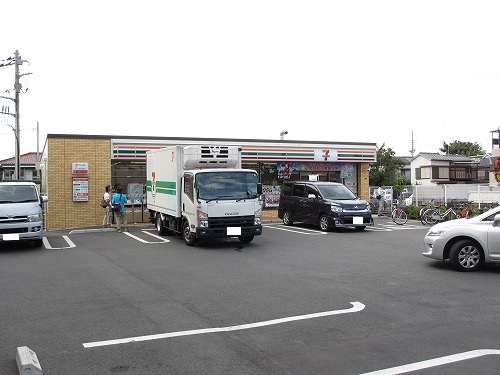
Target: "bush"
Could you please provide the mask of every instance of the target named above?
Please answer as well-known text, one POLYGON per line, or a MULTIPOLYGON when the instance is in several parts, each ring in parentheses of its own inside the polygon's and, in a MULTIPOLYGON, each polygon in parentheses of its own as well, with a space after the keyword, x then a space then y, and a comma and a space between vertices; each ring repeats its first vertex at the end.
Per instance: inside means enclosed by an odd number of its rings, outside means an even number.
POLYGON ((420 207, 418 206, 412 205, 405 207, 405 211, 407 215, 408 219, 413 219, 417 220, 421 219, 419 217, 420 207))

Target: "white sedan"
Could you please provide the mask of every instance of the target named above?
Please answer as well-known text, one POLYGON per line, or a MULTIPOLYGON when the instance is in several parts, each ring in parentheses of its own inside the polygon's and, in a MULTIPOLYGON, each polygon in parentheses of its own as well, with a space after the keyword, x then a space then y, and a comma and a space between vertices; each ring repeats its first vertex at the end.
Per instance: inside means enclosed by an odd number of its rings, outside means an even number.
POLYGON ((444 260, 448 259, 453 267, 459 271, 474 271, 480 268, 483 263, 500 263, 500 207, 496 207, 488 211, 477 216, 467 219, 459 219, 442 222, 431 227, 426 234, 424 240, 425 251, 421 254, 427 257, 439 260, 444 260))

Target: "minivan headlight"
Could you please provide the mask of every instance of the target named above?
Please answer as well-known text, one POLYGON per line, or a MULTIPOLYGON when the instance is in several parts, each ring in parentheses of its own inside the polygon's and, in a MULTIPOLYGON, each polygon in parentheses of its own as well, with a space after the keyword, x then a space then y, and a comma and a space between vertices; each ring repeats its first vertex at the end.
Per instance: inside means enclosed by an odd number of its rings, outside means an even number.
POLYGON ((32 215, 28 215, 27 219, 29 223, 30 222, 41 222, 42 220, 42 214, 34 214, 32 215))
POLYGON ((334 204, 332 204, 331 207, 331 211, 338 213, 339 213, 343 212, 343 208, 341 206, 334 204))

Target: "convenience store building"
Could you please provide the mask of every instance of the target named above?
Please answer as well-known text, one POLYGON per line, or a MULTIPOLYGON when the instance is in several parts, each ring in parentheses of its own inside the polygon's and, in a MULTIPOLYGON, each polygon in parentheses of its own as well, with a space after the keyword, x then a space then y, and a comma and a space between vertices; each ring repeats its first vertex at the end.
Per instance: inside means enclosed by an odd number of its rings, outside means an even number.
POLYGON ((46 230, 55 230, 88 227, 101 225, 104 212, 99 205, 106 185, 122 186, 129 200, 127 207, 128 220, 133 223, 148 222, 149 215, 145 206, 146 151, 173 145, 234 145, 242 147, 242 167, 256 170, 259 174, 266 200, 265 208, 278 208, 280 188, 285 179, 332 181, 342 183, 363 199, 369 200, 369 164, 376 161, 376 143, 368 143, 245 139, 157 137, 98 135, 49 134, 44 145, 42 160, 40 164, 42 171, 42 192, 50 197, 46 207, 46 230))

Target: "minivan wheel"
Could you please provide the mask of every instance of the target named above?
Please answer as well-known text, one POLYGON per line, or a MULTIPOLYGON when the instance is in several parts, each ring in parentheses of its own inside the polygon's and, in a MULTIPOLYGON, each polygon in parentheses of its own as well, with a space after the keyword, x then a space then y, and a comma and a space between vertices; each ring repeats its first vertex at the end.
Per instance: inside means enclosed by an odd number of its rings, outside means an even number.
POLYGON ((33 241, 34 248, 35 247, 42 247, 43 243, 43 240, 41 239, 37 239, 33 241))
POLYGON ((289 211, 284 211, 283 214, 283 224, 287 226, 293 225, 293 221, 291 220, 289 211))
POLYGON ((329 231, 329 228, 328 217, 326 214, 322 214, 319 219, 319 226, 321 230, 325 232, 329 231))

